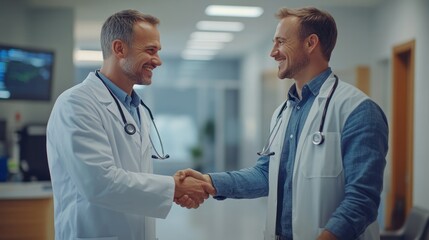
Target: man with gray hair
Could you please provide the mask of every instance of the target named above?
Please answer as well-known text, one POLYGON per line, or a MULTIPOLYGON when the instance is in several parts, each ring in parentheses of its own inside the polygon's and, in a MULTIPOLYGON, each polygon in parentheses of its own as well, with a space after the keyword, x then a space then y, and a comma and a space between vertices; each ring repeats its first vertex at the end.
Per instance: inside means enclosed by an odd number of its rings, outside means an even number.
POLYGON ((160 139, 150 135, 152 127, 156 129, 152 114, 133 89, 133 85, 151 85, 153 70, 162 64, 158 53, 161 49, 160 36, 157 26, 160 21, 156 18, 130 9, 113 14, 105 22, 101 31, 101 44, 104 62, 101 69, 90 73, 82 83, 67 90, 58 97, 49 119, 47 131, 47 151, 54 198, 55 239, 84 239, 155 240, 155 218, 165 218, 170 211, 173 200, 186 194, 191 196, 192 203, 189 208, 198 207, 214 190, 208 183, 195 179, 179 180, 178 176, 165 176, 153 174, 152 158, 164 159, 169 157, 162 151, 156 150, 152 143, 152 139, 160 139))

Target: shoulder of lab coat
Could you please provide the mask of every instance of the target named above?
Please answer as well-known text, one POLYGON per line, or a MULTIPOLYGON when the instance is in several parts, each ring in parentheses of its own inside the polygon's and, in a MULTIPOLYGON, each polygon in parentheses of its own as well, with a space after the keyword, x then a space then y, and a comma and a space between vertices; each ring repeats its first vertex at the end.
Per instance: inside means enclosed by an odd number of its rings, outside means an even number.
POLYGON ((112 128, 122 128, 113 134, 113 129, 108 129, 103 124, 112 122, 112 115, 105 109, 111 104, 115 104, 111 96, 106 88, 94 73, 90 73, 84 82, 64 92, 58 99, 52 111, 48 124, 47 134, 48 140, 48 157, 51 167, 54 195, 56 186, 61 188, 62 194, 66 191, 80 195, 90 203, 113 210, 131 214, 139 214, 152 217, 165 218, 171 209, 175 186, 174 179, 170 176, 164 176, 151 173, 152 169, 148 171, 132 171, 123 169, 120 165, 121 161, 152 161, 149 154, 147 158, 142 159, 139 149, 147 146, 130 146, 129 136, 124 133, 122 124, 112 124, 112 128), (119 156, 118 152, 125 149, 128 151, 127 156, 119 156), (65 172, 55 172, 56 166, 65 172), (56 179, 61 182, 62 186, 55 183, 56 179))

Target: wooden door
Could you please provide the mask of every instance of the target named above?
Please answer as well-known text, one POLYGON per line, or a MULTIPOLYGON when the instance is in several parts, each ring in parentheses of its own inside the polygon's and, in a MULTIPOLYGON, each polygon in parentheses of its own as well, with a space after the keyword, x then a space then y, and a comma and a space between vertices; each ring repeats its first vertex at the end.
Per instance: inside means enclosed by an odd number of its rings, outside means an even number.
POLYGON ((391 126, 391 143, 390 147, 391 153, 391 175, 390 190, 386 204, 386 228, 392 230, 400 228, 404 223, 406 217, 413 204, 412 193, 413 195, 413 166, 414 112, 414 67, 415 45, 415 40, 393 47, 393 95, 393 112, 391 126))

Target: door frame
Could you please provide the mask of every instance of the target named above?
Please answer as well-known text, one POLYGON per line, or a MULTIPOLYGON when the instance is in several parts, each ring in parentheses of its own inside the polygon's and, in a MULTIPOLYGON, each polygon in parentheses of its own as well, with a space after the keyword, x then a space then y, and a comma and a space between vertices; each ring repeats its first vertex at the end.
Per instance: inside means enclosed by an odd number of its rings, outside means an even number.
POLYGON ((391 168, 390 191, 387 197, 386 206, 386 229, 396 230, 403 225, 405 219, 413 205, 413 177, 414 123, 414 90, 415 48, 415 40, 411 40, 407 42, 393 47, 392 60, 392 75, 393 79, 392 100, 391 143, 390 149, 391 153, 391 168))

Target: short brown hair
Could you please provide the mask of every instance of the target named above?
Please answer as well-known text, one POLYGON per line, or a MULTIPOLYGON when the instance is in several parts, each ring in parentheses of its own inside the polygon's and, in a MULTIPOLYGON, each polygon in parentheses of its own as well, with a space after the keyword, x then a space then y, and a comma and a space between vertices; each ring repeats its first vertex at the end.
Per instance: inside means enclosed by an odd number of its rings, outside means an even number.
POLYGON ((102 51, 103 55, 103 59, 105 59, 111 55, 111 43, 115 40, 119 39, 123 41, 128 45, 130 45, 132 41, 133 35, 133 27, 136 22, 147 22, 155 26, 159 25, 159 19, 155 17, 150 15, 144 14, 136 10, 123 10, 112 15, 105 21, 102 27, 101 32, 100 38, 102 51))
POLYGON ((275 16, 279 19, 282 19, 291 16, 298 17, 300 24, 300 29, 299 31, 300 37, 303 41, 307 37, 312 34, 316 34, 318 37, 321 44, 322 50, 325 57, 329 62, 331 54, 335 46, 337 38, 337 29, 336 24, 334 18, 330 14, 326 12, 313 7, 306 7, 297 9, 283 8, 279 9, 275 16))

